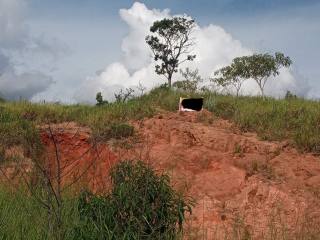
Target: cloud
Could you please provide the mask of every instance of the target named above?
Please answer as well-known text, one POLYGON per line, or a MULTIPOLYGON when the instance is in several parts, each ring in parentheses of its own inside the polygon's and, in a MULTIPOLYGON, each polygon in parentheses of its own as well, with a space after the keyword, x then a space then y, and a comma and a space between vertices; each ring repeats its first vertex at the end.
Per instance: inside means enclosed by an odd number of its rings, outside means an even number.
POLYGON ((0 51, 0 76, 6 72, 10 64, 9 59, 9 58, 2 54, 1 53, 0 51))
POLYGON ((26 6, 26 2, 21 0, 0 0, 0 48, 7 49, 16 49, 21 48, 25 45, 25 41, 27 34, 27 28, 24 23, 23 18, 24 20, 24 14, 26 6))
MULTIPOLYGON (((53 82, 52 78, 41 72, 22 68, 23 63, 19 63, 20 59, 26 60, 24 56, 30 52, 53 52, 53 51, 46 42, 39 38, 30 35, 28 27, 25 22, 25 14, 27 5, 25 0, 0 0, 0 95, 8 99, 17 99, 21 98, 26 99, 31 99, 36 94, 48 88, 53 82)), ((29 61, 33 61, 30 58, 29 61)))
POLYGON ((52 78, 40 72, 30 72, 19 74, 17 74, 12 70, 6 72, 0 76, 0 96, 4 97, 4 98, 12 100, 27 99, 31 99, 35 94, 46 90, 49 85, 53 83, 52 78))
MULTIPOLYGON (((150 50, 145 42, 145 36, 149 33, 149 29, 154 21, 167 17, 172 17, 168 8, 162 11, 155 9, 150 10, 143 3, 135 2, 130 9, 120 9, 120 15, 122 19, 129 27, 129 32, 122 41, 122 61, 113 63, 108 66, 97 75, 88 77, 77 90, 75 94, 76 101, 85 102, 94 102, 96 93, 100 91, 107 100, 114 100, 114 92, 126 87, 135 87, 140 83, 149 89, 161 83, 166 82, 164 78, 155 74, 153 59, 150 50)), ((207 84, 210 76, 212 76, 215 70, 230 63, 235 57, 251 54, 254 52, 243 46, 240 41, 236 40, 220 26, 211 24, 207 26, 196 26, 194 33, 194 37, 196 44, 194 48, 194 52, 197 56, 195 60, 181 66, 184 67, 198 68, 201 75, 205 78, 207 84)), ((278 97, 283 96, 287 90, 291 90, 301 95, 306 95, 309 89, 305 83, 302 84, 296 81, 290 70, 282 68, 280 76, 273 80, 269 80, 266 87, 266 94, 278 97)), ((244 84, 242 94, 254 95, 259 93, 256 83, 251 79, 244 84)), ((180 76, 176 73, 173 80, 178 80, 180 76)))

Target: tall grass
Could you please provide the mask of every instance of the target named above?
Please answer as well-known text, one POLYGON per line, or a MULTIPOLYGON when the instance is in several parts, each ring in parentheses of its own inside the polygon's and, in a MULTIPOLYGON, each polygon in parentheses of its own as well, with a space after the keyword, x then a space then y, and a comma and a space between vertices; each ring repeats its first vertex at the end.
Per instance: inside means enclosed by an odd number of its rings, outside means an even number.
POLYGON ((232 96, 209 96, 210 101, 206 103, 208 110, 212 111, 217 115, 223 118, 228 119, 235 123, 242 131, 255 131, 262 140, 288 140, 296 147, 302 151, 320 153, 320 103, 315 101, 300 99, 280 100, 271 98, 264 99, 257 97, 242 97, 236 98, 232 96))
POLYGON ((114 123, 122 123, 131 120, 136 120, 152 116, 160 110, 175 111, 178 109, 178 105, 179 97, 196 97, 203 96, 205 99, 205 107, 216 115, 223 118, 228 119, 235 123, 242 131, 255 131, 261 139, 268 140, 288 140, 302 151, 320 153, 320 102, 296 98, 298 99, 281 100, 270 98, 263 99, 259 97, 238 97, 221 95, 209 92, 205 93, 192 93, 180 92, 163 88, 158 88, 153 90, 148 94, 133 99, 125 103, 114 103, 102 106, 75 105, 40 104, 25 102, 4 102, 0 103, 0 137, 9 141, 18 141, 17 138, 21 137, 21 129, 33 128, 37 125, 48 122, 53 123, 72 121, 100 130, 114 123))
MULTIPOLYGON (((55 239, 55 237, 49 234, 47 218, 47 213, 37 200, 22 189, 13 191, 2 186, 0 189, 0 239, 5 240, 36 239, 34 240, 55 239)), ((77 203, 77 199, 66 199, 64 208, 63 209, 63 224, 68 227, 65 228, 65 239, 71 239, 73 233, 72 230, 78 222, 77 203)))
POLYGON ((94 194, 86 191, 78 196, 64 195, 62 209, 62 222, 58 232, 51 232, 52 218, 50 214, 34 194, 21 188, 13 191, 5 187, 0 187, 0 239, 51 239, 94 240, 98 239, 105 240, 114 240, 121 239, 125 240, 142 239, 177 239, 181 236, 185 213, 191 211, 191 202, 173 189, 170 184, 169 176, 164 174, 158 175, 149 166, 142 162, 124 161, 115 166, 111 171, 112 189, 108 194, 94 194))

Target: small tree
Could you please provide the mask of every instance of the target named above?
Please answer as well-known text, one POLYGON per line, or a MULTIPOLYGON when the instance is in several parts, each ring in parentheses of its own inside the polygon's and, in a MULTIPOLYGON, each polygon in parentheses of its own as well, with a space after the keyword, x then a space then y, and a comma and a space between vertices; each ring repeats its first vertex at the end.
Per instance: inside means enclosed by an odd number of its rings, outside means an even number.
POLYGON ((118 93, 114 93, 114 94, 116 101, 116 102, 120 103, 121 102, 125 102, 131 98, 132 98, 133 95, 135 91, 133 90, 135 89, 130 88, 126 88, 125 93, 122 88, 118 93))
POLYGON ((186 61, 192 61, 197 55, 190 55, 191 49, 190 49, 194 44, 194 42, 190 35, 191 35, 192 31, 195 26, 194 20, 181 17, 175 17, 171 19, 163 19, 163 20, 154 22, 150 29, 150 31, 155 35, 148 35, 146 38, 146 42, 150 47, 152 51, 156 62, 160 61, 161 63, 157 64, 155 68, 155 72, 160 75, 164 75, 167 79, 169 88, 171 88, 172 78, 173 74, 178 71, 178 68, 180 64, 186 61))
POLYGON ((220 77, 213 78, 210 80, 220 86, 225 87, 229 86, 230 85, 234 88, 236 92, 236 95, 238 98, 242 85, 248 76, 244 59, 242 58, 234 58, 230 66, 227 66, 220 69, 215 72, 215 76, 219 76, 220 77))
POLYGON ((186 91, 195 92, 198 88, 198 84, 203 81, 203 80, 199 74, 199 70, 197 69, 193 70, 195 71, 190 70, 188 67, 183 71, 184 70, 180 70, 180 74, 183 76, 184 80, 173 83, 173 87, 175 87, 184 91, 186 91))
POLYGON ((294 94, 290 91, 288 89, 285 95, 285 99, 287 100, 296 99, 298 98, 297 95, 294 94))
POLYGON ((137 87, 137 89, 140 93, 140 96, 144 95, 145 92, 147 88, 141 84, 141 83, 140 81, 137 87))
POLYGON ((267 54, 254 54, 250 56, 245 56, 240 59, 244 62, 246 70, 245 73, 245 77, 252 78, 256 81, 259 87, 261 92, 261 96, 264 97, 264 88, 266 83, 270 76, 276 76, 280 74, 279 69, 282 67, 288 67, 293 63, 289 57, 285 57, 283 53, 276 52, 274 56, 267 54))
POLYGON ((97 100, 96 106, 101 106, 109 103, 108 102, 108 101, 103 100, 103 97, 101 92, 98 92, 96 95, 96 102, 97 100))
POLYGON ((97 104, 95 105, 102 105, 103 101, 103 98, 101 92, 99 92, 96 94, 96 98, 97 104))

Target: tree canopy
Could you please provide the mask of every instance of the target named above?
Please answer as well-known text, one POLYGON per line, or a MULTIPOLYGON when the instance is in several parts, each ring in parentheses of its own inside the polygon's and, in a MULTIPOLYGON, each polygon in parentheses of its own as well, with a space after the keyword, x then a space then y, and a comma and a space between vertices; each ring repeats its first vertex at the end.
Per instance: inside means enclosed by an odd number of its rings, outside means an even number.
POLYGON ((193 19, 189 19, 182 17, 173 17, 175 18, 168 19, 166 18, 159 21, 155 21, 150 28, 151 35, 146 36, 146 42, 150 47, 154 56, 154 60, 158 63, 155 67, 155 72, 166 77, 168 81, 168 86, 171 87, 172 79, 173 74, 178 71, 178 68, 180 64, 186 61, 192 61, 197 56, 190 54, 191 48, 194 44, 194 42, 191 36, 192 31, 195 26, 195 23, 193 19))
POLYGON ((247 78, 253 78, 257 83, 260 89, 262 97, 264 97, 264 88, 267 81, 271 76, 276 76, 280 74, 279 70, 282 67, 289 67, 292 63, 291 59, 287 55, 287 57, 282 53, 276 51, 275 56, 267 53, 263 54, 255 54, 248 56, 241 57, 242 61, 244 61, 245 70, 244 75, 247 78))
POLYGON ((262 54, 254 54, 249 56, 245 56, 234 58, 231 65, 222 68, 215 72, 216 77, 211 80, 219 85, 225 87, 231 85, 235 88, 238 95, 242 85, 245 80, 251 78, 255 80, 259 87, 262 97, 264 97, 264 90, 267 80, 272 76, 276 76, 280 74, 280 67, 289 67, 292 63, 291 59, 287 57, 282 53, 276 52, 274 56, 268 53, 262 54))
POLYGON ((220 69, 215 72, 215 76, 219 76, 218 77, 212 78, 211 81, 212 81, 223 87, 231 86, 234 87, 237 96, 239 95, 243 82, 249 77, 248 72, 246 68, 246 63, 244 59, 240 57, 233 59, 231 65, 224 67, 220 69))

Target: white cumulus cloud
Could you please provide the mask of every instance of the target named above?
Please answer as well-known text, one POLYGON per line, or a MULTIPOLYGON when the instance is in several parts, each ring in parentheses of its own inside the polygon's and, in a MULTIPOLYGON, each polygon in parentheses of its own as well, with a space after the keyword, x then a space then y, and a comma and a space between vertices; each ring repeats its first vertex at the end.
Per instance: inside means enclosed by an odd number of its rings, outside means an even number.
MULTIPOLYGON (((111 100, 115 99, 113 93, 123 88, 136 86, 140 83, 149 89, 161 83, 165 83, 165 79, 154 72, 154 62, 149 48, 145 42, 145 38, 149 33, 150 27, 154 21, 166 18, 173 17, 168 9, 162 10, 152 9, 148 9, 143 3, 135 2, 130 9, 120 9, 120 15, 122 19, 129 27, 129 32, 122 42, 122 50, 123 56, 122 61, 113 63, 107 67, 97 75, 89 77, 85 80, 76 92, 75 99, 82 102, 94 102, 96 93, 101 92, 106 99, 111 100)), ((206 26, 201 26, 197 25, 193 34, 196 43, 193 51, 197 56, 194 61, 185 63, 180 67, 198 68, 201 75, 208 82, 209 77, 212 76, 215 70, 230 63, 235 57, 251 54, 254 52, 243 46, 239 41, 235 39, 221 27, 213 24, 206 26)), ((292 90, 303 96, 308 91, 307 87, 301 88, 301 84, 295 80, 291 72, 287 69, 283 69, 280 76, 273 81, 269 80, 266 87, 266 93, 275 97, 283 96, 287 90, 292 90)), ((258 94, 258 87, 254 81, 250 80, 245 83, 243 87, 242 93, 251 95, 258 94)), ((179 80, 179 74, 175 74, 173 80, 179 80)))

